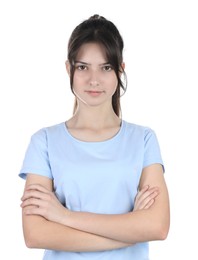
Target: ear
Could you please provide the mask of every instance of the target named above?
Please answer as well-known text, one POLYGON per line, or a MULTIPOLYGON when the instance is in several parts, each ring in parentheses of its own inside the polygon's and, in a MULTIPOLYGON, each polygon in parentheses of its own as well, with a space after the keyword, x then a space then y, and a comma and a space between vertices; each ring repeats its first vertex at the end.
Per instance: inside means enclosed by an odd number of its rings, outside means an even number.
POLYGON ((67 72, 70 77, 70 64, 68 60, 65 62, 66 70, 67 72))
POLYGON ((125 63, 123 61, 121 65, 121 70, 124 71, 125 67, 125 63))
POLYGON ((125 67, 125 63, 123 61, 120 66, 120 70, 119 75, 121 76, 124 71, 125 67))

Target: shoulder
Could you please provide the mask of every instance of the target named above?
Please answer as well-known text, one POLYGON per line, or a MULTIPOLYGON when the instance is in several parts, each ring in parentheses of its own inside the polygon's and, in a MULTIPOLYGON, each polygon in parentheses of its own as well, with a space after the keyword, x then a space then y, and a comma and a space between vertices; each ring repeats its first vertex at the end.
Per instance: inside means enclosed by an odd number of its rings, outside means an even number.
POLYGON ((41 128, 32 134, 30 139, 32 144, 39 145, 39 146, 43 146, 47 147, 49 143, 53 142, 54 143, 55 141, 60 139, 64 132, 64 122, 58 124, 46 127, 41 128))
POLYGON ((63 122, 53 125, 41 128, 32 134, 32 138, 34 139, 35 138, 46 138, 51 135, 57 134, 64 129, 64 122, 63 122))
POLYGON ((158 146, 158 139, 156 134, 154 130, 150 127, 131 123, 124 121, 124 135, 126 136, 127 140, 137 144, 137 145, 141 145, 145 147, 152 145, 157 146, 158 146))
POLYGON ((126 131, 129 133, 131 133, 143 136, 145 137, 151 135, 155 135, 155 132, 151 127, 137 124, 125 121, 124 119, 123 122, 125 126, 126 131))

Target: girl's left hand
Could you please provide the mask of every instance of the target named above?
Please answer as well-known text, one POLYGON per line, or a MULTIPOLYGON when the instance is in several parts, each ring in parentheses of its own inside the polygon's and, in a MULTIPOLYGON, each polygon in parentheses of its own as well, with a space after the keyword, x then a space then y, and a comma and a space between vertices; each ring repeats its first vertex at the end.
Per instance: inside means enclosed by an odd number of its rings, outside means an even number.
POLYGON ((57 198, 54 192, 50 191, 41 185, 39 184, 30 184, 26 189, 21 199, 22 201, 21 206, 23 209, 24 214, 29 215, 39 215, 47 219, 47 220, 56 222, 61 224, 63 221, 67 213, 69 213, 69 210, 63 206, 57 198), (27 206, 32 206, 30 207, 27 206))
POLYGON ((155 198, 159 195, 159 191, 158 187, 151 187, 151 188, 147 185, 140 190, 138 192, 135 199, 134 207, 133 211, 145 209, 149 209, 154 203, 155 202, 155 198))

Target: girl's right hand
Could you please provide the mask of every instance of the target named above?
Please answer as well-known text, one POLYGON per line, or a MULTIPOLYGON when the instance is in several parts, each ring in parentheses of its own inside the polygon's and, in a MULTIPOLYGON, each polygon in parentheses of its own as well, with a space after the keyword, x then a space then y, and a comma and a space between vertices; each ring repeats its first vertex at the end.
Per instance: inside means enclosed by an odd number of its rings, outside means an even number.
POLYGON ((140 190, 138 192, 135 199, 134 207, 133 211, 141 210, 143 209, 147 209, 151 207, 155 201, 155 199, 159 194, 159 189, 156 187, 151 188, 147 185, 148 186, 145 186, 140 190))

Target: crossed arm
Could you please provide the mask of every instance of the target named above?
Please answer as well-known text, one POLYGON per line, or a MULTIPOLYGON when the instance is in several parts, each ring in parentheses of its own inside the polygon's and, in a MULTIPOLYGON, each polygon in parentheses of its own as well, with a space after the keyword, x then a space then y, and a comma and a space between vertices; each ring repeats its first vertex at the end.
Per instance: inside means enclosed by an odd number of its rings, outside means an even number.
POLYGON ((24 237, 28 247, 42 248, 66 251, 75 251, 73 252, 109 250, 119 248, 126 247, 135 243, 140 242, 165 239, 168 233, 169 227, 169 206, 168 193, 163 174, 161 165, 157 164, 152 165, 144 168, 140 182, 140 191, 137 195, 133 212, 112 215, 88 213, 89 212, 74 212, 70 211, 60 204, 53 191, 53 186, 52 181, 47 178, 32 174, 29 174, 26 181, 26 185, 22 199, 24 237))

